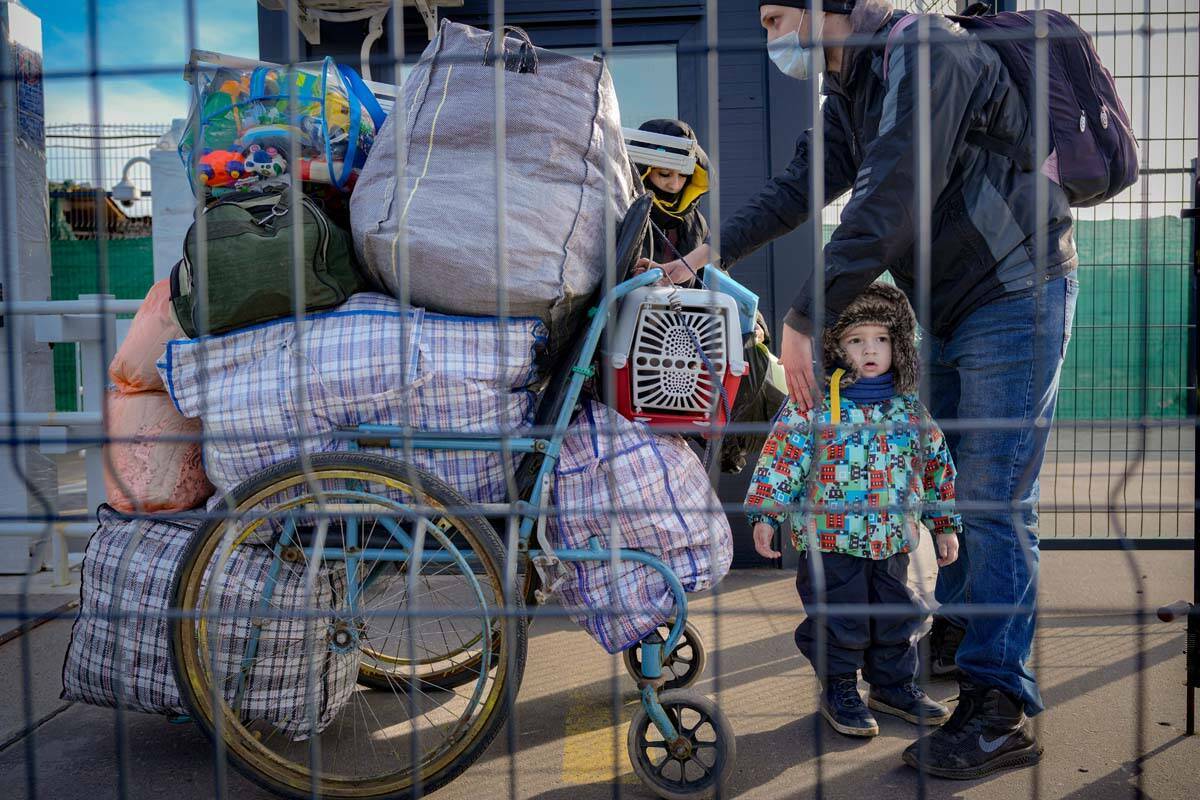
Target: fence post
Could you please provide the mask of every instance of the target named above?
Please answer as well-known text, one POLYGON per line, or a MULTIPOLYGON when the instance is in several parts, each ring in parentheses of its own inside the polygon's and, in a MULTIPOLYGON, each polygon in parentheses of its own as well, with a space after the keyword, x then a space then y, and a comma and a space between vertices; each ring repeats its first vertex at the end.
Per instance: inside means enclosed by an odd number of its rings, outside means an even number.
MULTIPOLYGON (((107 363, 118 344, 116 318, 114 314, 87 316, 88 322, 95 321, 94 338, 89 340, 79 339, 78 354, 81 366, 82 392, 81 410, 91 412, 102 412, 107 381, 107 363), (110 352, 103 352, 106 342, 110 352)), ((104 466, 101 446, 97 444, 86 448, 85 460, 87 483, 87 512, 94 512, 107 498, 104 479, 104 466)), ((84 294, 79 296, 79 300, 99 303, 102 297, 108 300, 116 299, 113 295, 84 294)))
MULTIPOLYGON (((82 393, 79 410, 98 414, 102 413, 107 381, 107 364, 120 342, 119 332, 128 331, 128 322, 119 325, 115 314, 86 313, 82 314, 49 314, 36 317, 36 339, 42 343, 76 342, 78 363, 82 393)), ((55 430, 52 426, 44 426, 41 431, 44 451, 61 453, 85 450, 87 512, 93 511, 106 500, 103 462, 100 438, 81 447, 77 445, 60 445, 52 443, 54 437, 72 438, 70 427, 55 430)), ((77 299, 98 308, 102 300, 110 303, 116 299, 110 294, 80 294, 77 299)))
POLYGON ((1187 619, 1186 650, 1187 693, 1186 732, 1188 736, 1195 734, 1195 690, 1200 687, 1200 425, 1194 424, 1200 417, 1200 366, 1197 362, 1200 357, 1200 157, 1192 161, 1193 189, 1193 208, 1184 210, 1183 217, 1192 219, 1192 272, 1190 284, 1189 339, 1189 364, 1187 414, 1193 421, 1194 476, 1193 521, 1193 604, 1187 619))
MULTIPOLYGON (((0 3, 0 69, 6 77, 0 81, 0 188, 5 198, 0 214, 0 314, 11 309, 10 303, 46 300, 50 294, 50 258, 42 67, 41 19, 17 3, 0 3)), ((56 504, 57 477, 55 465, 27 443, 30 430, 11 424, 10 414, 53 410, 53 370, 50 349, 34 340, 32 319, 15 314, 4 315, 0 337, 0 417, 8 447, 0 457, 0 514, 13 520, 35 515, 42 518, 56 504)), ((19 574, 42 569, 47 550, 40 524, 34 523, 28 536, 13 534, 0 535, 0 574, 19 574)))
MULTIPOLYGON (((175 149, 163 147, 162 143, 150 151, 152 198, 152 227, 154 266, 153 276, 155 282, 168 278, 174 264, 179 260, 185 236, 193 220, 196 202, 189 183, 186 171, 175 149)), ((173 120, 171 131, 163 137, 168 143, 177 141, 184 133, 186 120, 173 120)))

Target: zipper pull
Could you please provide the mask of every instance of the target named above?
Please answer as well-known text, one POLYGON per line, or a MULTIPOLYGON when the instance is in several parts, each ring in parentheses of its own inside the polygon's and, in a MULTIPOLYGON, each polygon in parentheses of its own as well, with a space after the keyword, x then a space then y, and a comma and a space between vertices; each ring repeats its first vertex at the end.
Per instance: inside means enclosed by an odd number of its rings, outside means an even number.
POLYGON ((266 228, 275 218, 283 216, 287 214, 289 210, 287 206, 277 202, 266 216, 261 219, 254 219, 255 224, 266 228))

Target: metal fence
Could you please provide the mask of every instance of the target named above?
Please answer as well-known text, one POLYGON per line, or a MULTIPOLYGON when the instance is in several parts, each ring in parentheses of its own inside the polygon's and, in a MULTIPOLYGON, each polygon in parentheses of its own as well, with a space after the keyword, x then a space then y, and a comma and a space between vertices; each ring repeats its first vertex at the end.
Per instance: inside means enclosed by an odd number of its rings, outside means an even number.
MULTIPOLYGON (((46 129, 47 172, 52 198, 72 199, 75 195, 72 190, 99 189, 107 193, 124 178, 128 178, 141 191, 142 199, 128 204, 118 202, 117 207, 125 219, 109 219, 108 238, 149 235, 145 222, 151 215, 151 185, 148 165, 133 159, 145 159, 149 150, 155 147, 167 130, 168 125, 136 124, 99 124, 78 123, 50 125, 46 129)), ((72 221, 73 232, 76 238, 95 237, 96 217, 94 207, 80 209, 91 214, 72 221)))
MULTIPOLYGON (((144 148, 151 129, 47 128, 51 202, 74 203, 81 193, 62 183, 87 179, 93 196, 90 236, 84 213, 63 210, 60 229, 95 247, 95 299, 4 294, 4 406, 11 486, 5 488, 0 536, 27 542, 38 568, 54 543, 54 572, 0 578, 0 659, 18 679, 0 722, 0 782, 17 797, 143 796, 666 798, 957 795, 961 789, 1005 797, 1189 797, 1195 790, 1194 688, 1200 684, 1200 610, 1188 603, 1151 610, 1196 588, 1200 10, 1109 0, 1031 6, 1064 10, 1091 34, 1139 133, 1140 182, 1097 208, 1073 210, 1043 168, 1053 145, 1046 118, 1058 39, 1038 16, 1029 129, 1036 169, 1022 170, 977 139, 954 139, 935 127, 1003 124, 999 93, 978 99, 979 119, 945 112, 999 74, 987 48, 1011 42, 996 30, 967 35, 922 15, 903 37, 831 23, 814 45, 816 63, 854 59, 855 79, 823 99, 815 80, 804 81, 807 116, 817 121, 771 199, 805 208, 758 210, 788 223, 753 235, 753 223, 722 199, 726 176, 755 158, 733 148, 726 117, 749 117, 746 93, 771 92, 757 3, 420 3, 406 15, 400 2, 261 3, 290 7, 281 59, 296 65, 352 42, 376 76, 400 72, 405 88, 373 83, 367 89, 391 116, 381 129, 348 77, 303 76, 212 53, 195 54, 187 67, 200 108, 190 121, 197 230, 170 294, 145 305, 145 329, 111 374, 73 413, 57 413, 35 376, 42 343, 86 342, 79 367, 97 387, 117 349, 116 317, 135 305, 114 298, 114 240, 136 230, 143 206, 119 219, 101 190, 121 179, 131 142, 144 148), (533 48, 616 53, 623 19, 647 20, 651 45, 677 41, 678 86, 702 86, 689 123, 708 133, 708 259, 798 227, 810 281, 773 281, 800 290, 793 328, 771 331, 795 396, 811 377, 817 409, 799 398, 773 416, 726 423, 735 382, 722 373, 755 350, 753 321, 744 340, 737 306, 659 282, 661 269, 686 284, 693 264, 645 245, 665 218, 630 174, 597 66, 587 127, 567 134, 561 127, 585 91, 564 89, 557 109, 521 85, 587 64, 533 48), (921 329, 919 390, 882 400, 858 396, 826 362, 827 324, 886 267, 907 293, 921 329), (568 261, 594 250, 590 285, 573 308, 574 327, 539 307, 527 280, 544 245, 525 229, 560 237, 568 261), (759 552, 800 550, 796 601, 791 578, 765 569, 725 575, 734 548, 727 516, 768 513, 773 537, 759 552), (749 492, 717 496, 721 439, 754 433, 749 492), (438 14, 505 32, 455 47, 447 27, 437 57, 412 66, 421 34, 438 14), (61 457, 59 476, 83 477, 88 508, 70 506, 64 477, 46 482, 38 454, 91 453, 84 472, 61 457), (933 731, 910 747, 911 730, 839 715, 870 682, 870 707, 933 731), (277 183, 242 184, 251 143, 286 170, 277 183), (653 406, 654 391, 705 396, 692 415, 653 406), (896 707, 915 685, 946 705, 896 707), (372 160, 343 183, 360 145, 393 158, 372 160), (1078 250, 1079 270, 1063 274, 1046 253, 1078 250), (458 250, 431 281, 429 252, 458 250), (586 204, 562 218, 562 183, 586 204), (874 752, 832 733, 881 736, 874 752), (76 572, 67 553, 93 531, 76 572), (63 601, 62 585, 78 581, 78 609, 63 601), (349 264, 356 246, 373 288, 349 264), (551 23, 562 14, 576 27, 561 37, 551 23), (87 140, 88 164, 66 163, 87 140), (495 292, 486 316, 469 304, 495 292), (951 541, 959 561, 936 566, 951 541), (112 507, 91 508, 102 484, 112 507), (1015 236, 1010 252, 978 256, 1015 236), (969 287, 956 270, 982 270, 969 287)), ((6 88, 0 142, 10 174, 18 117, 6 88)), ((4 226, 10 243, 23 225, 12 175, 5 175, 4 226)), ((93 80, 102 80, 97 29, 108 12, 88 5, 93 80)), ((3 253, 6 288, 28 254, 11 243, 3 253)), ((778 19, 807 26, 812 10, 777 7, 778 19)), ((196 39, 199 4, 187 3, 187 45, 196 39)), ((959 10, 954 2, 908 4, 911 11, 959 10)), ((667 139, 664 164, 694 151, 667 139)))
MULTIPOLYGON (((152 195, 149 166, 144 160, 166 131, 165 125, 93 125, 81 123, 47 126, 46 137, 50 204, 51 300, 74 300, 83 295, 98 293, 102 284, 118 299, 139 299, 145 296, 153 280, 151 236, 152 195), (142 198, 128 204, 114 200, 110 191, 125 178, 137 188, 142 198), (106 275, 100 276, 100 240, 105 241, 106 275), (100 216, 104 217, 104 236, 98 235, 100 216)), ((54 349, 55 410, 60 411, 79 411, 83 374, 74 343, 59 343, 54 349)))

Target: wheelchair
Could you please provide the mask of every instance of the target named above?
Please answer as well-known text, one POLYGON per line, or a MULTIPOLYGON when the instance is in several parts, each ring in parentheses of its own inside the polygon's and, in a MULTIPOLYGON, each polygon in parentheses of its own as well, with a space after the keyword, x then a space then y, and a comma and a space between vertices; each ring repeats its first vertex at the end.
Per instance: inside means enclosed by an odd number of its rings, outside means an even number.
MULTIPOLYGON (((216 752, 260 785, 285 797, 374 798, 416 797, 446 785, 475 762, 500 733, 515 702, 526 662, 528 606, 544 597, 564 563, 609 561, 613 553, 594 539, 587 549, 553 549, 546 537, 546 506, 560 449, 614 306, 629 293, 662 278, 659 269, 626 279, 598 297, 585 330, 541 394, 533 430, 550 435, 507 437, 419 432, 386 426, 363 426, 344 432, 355 450, 302 457, 276 465, 239 485, 196 533, 176 574, 171 635, 172 658, 178 685, 193 719, 215 743, 216 752), (356 449, 382 446, 404 451, 428 449, 485 451, 523 454, 515 472, 516 502, 480 507, 434 476, 398 459, 356 449), (302 658, 309 673, 308 719, 281 725, 278 715, 250 710, 242 700, 254 675, 272 668, 263 658, 302 658), (260 645, 262 634, 285 612, 272 606, 273 589, 288 578, 305 581, 311 597, 334 598, 329 608, 317 609, 291 654, 260 645), (224 593, 254 586, 249 618, 232 623, 220 621, 224 593), (250 583, 233 573, 247 547, 257 551, 261 572, 250 583), (324 709, 312 686, 343 687, 341 706, 324 709)), ((640 701, 629 728, 627 748, 635 774, 662 798, 711 798, 732 774, 736 741, 726 717, 710 699, 687 688, 704 669, 704 643, 688 620, 687 594, 670 568, 646 552, 621 549, 620 559, 646 565, 662 574, 674 599, 674 617, 625 653, 626 666, 639 685, 640 701)), ((618 275, 627 275, 648 227, 649 197, 637 200, 617 230, 618 275)))

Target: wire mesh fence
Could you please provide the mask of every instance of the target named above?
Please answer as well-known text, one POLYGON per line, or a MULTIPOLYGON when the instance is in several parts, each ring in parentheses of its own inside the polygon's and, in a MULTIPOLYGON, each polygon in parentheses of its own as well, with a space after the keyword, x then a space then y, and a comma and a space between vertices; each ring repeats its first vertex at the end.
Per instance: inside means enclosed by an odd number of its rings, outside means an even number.
MULTIPOLYGON (((117 299, 139 299, 144 297, 153 280, 150 170, 144 160, 166 131, 166 125, 94 125, 79 123, 47 126, 46 134, 46 171, 49 184, 50 245, 52 274, 50 300, 73 300, 82 295, 97 293, 102 282, 117 299), (141 198, 129 204, 112 199, 110 190, 126 177, 138 188, 141 198), (106 240, 107 275, 100 276, 98 239, 106 240)), ((62 343, 54 348, 55 410, 78 411, 82 381, 75 343, 62 343)))
MULTIPOLYGON (((676 2, 575 4, 326 2, 260 3, 262 62, 193 50, 204 4, 183 4, 192 114, 177 144, 189 181, 171 270, 131 264, 150 229, 145 199, 124 207, 104 190, 130 176, 144 193, 164 189, 129 166, 163 131, 101 124, 46 128, 48 215, 33 226, 19 207, 16 159, 28 157, 20 65, 6 54, 1 145, 5 167, 3 545, 7 562, 0 655, 18 678, 0 734, 0 782, 16 796, 538 797, 949 796, 963 789, 1006 796, 1191 796, 1200 614, 1186 601, 1158 613, 1188 626, 1152 624, 1152 609, 1195 589, 1197 369, 1197 195, 1200 11, 1116 0, 1023 6, 1067 12, 1092 39, 1051 14, 945 19, 968 4, 676 2), (59 241, 92 255, 72 290, 39 292, 29 270, 39 241, 59 269, 59 241), (56 398, 49 345, 75 344, 72 406, 56 398), (138 319, 118 336, 123 282, 144 283, 138 319), (757 570, 729 572, 737 535, 761 556, 757 570), (1138 135, 1137 184, 1119 152, 1126 124, 1138 135), (746 193, 738 174, 767 166, 776 177, 746 193), (1116 100, 1083 44, 1090 40, 1115 79, 1116 100), (771 137, 800 137, 781 163, 771 137), (879 738, 870 757, 844 737, 879 738), (718 474, 742 467, 736 492, 718 474)), ((88 3, 89 81, 104 81, 98 20, 123 10, 88 3)))

